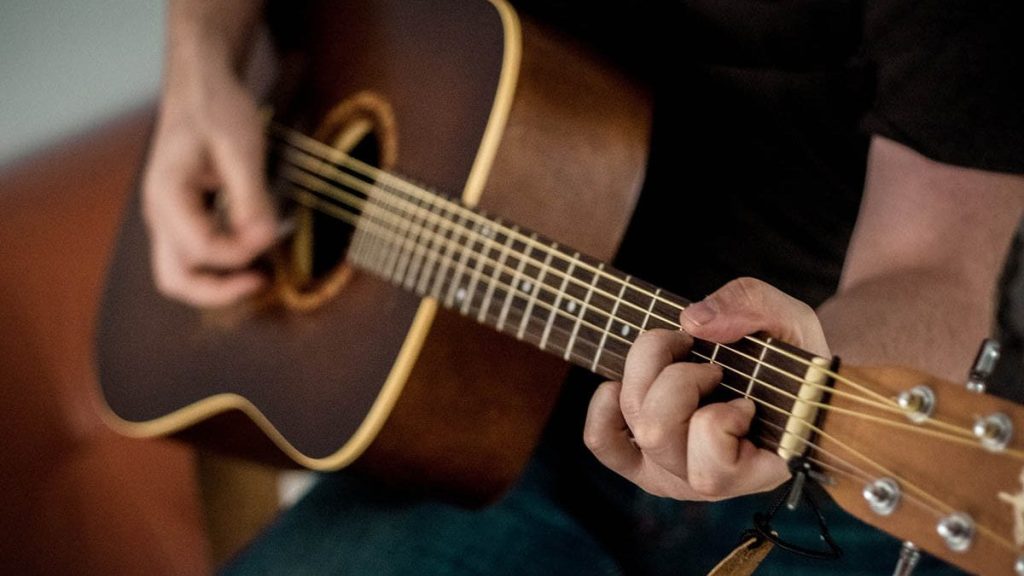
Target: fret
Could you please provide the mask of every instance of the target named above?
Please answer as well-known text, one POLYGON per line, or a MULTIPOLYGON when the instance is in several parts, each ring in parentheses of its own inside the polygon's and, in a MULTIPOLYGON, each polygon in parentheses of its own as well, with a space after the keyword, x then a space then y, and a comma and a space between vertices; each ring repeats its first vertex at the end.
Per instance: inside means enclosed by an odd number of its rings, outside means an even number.
POLYGON ((396 213, 392 208, 393 195, 387 191, 381 189, 379 207, 381 215, 379 220, 391 235, 389 242, 390 246, 383 259, 383 264, 381 268, 381 274, 386 278, 393 280, 394 267, 402 253, 403 226, 407 224, 407 221, 400 212, 396 213))
POLYGON ((417 251, 410 257, 406 270, 404 271, 402 285, 406 290, 414 290, 418 283, 418 280, 423 271, 423 264, 430 254, 430 248, 435 239, 435 231, 430 229, 430 223, 427 218, 434 216, 432 203, 424 208, 421 202, 419 206, 421 213, 425 213, 423 220, 419 227, 415 240, 416 244, 423 247, 423 250, 417 251))
MULTIPOLYGON (((562 272, 562 280, 557 292, 555 299, 548 316, 539 346, 541 349, 546 350, 547 346, 555 321, 559 314, 568 284, 570 278, 574 272, 580 253, 576 251, 569 260, 567 269, 562 272)), ((553 263, 553 267, 557 269, 557 262, 563 261, 561 259, 553 263)))
POLYGON ((422 235, 426 227, 426 222, 425 211, 422 205, 422 197, 417 196, 410 202, 411 206, 407 220, 409 224, 409 231, 413 233, 405 235, 410 241, 412 248, 404 250, 402 255, 399 259, 393 278, 396 283, 403 286, 406 284, 411 267, 411 263, 417 253, 416 248, 422 245, 422 235))
POLYGON ((426 262, 422 267, 419 278, 416 282, 416 293, 425 296, 432 279, 436 277, 440 267, 439 258, 442 248, 442 242, 445 238, 445 232, 441 230, 441 223, 446 222, 447 204, 442 201, 431 203, 428 210, 434 217, 434 224, 430 232, 430 236, 425 257, 426 262))
MULTIPOLYGON (((741 340, 726 346, 720 346, 716 356, 716 363, 722 367, 724 386, 712 393, 712 399, 717 400, 730 399, 734 397, 747 395, 746 390, 750 376, 753 372, 759 354, 761 350, 757 344, 746 340, 741 340)), ((705 361, 710 357, 711 349, 716 345, 703 341, 696 341, 693 350, 699 354, 698 361, 705 361)))
POLYGON ((442 240, 444 240, 446 245, 444 250, 441 255, 438 270, 438 274, 434 279, 430 294, 440 301, 442 301, 441 292, 448 283, 448 276, 451 271, 451 265, 454 261, 453 255, 455 246, 462 248, 460 237, 460 232, 464 227, 465 218, 460 210, 454 221, 452 221, 453 225, 447 227, 449 230, 443 233, 442 240))
POLYGON ((496 326, 497 330, 502 331, 511 308, 512 303, 520 292, 527 292, 521 284, 524 269, 534 246, 518 240, 514 240, 513 244, 518 241, 524 244, 524 249, 520 251, 513 250, 513 252, 517 252, 516 256, 518 259, 512 279, 508 286, 507 294, 501 309, 496 326))
POLYGON ((667 299, 664 293, 659 292, 658 297, 654 298, 650 316, 646 323, 646 329, 662 329, 677 330, 681 327, 678 322, 679 313, 681 308, 667 299))
POLYGON ((379 271, 378 261, 377 257, 381 250, 380 245, 384 241, 376 215, 379 189, 375 185, 369 192, 360 219, 363 241, 361 242, 362 246, 359 256, 360 261, 369 268, 375 271, 379 271))
POLYGON ((594 273, 592 279, 587 288, 586 293, 582 301, 580 312, 577 317, 572 330, 563 358, 566 360, 570 360, 576 346, 576 340, 594 292, 594 288, 597 284, 598 280, 600 276, 599 272, 603 271, 604 267, 604 263, 598 264, 598 273, 594 273))
POLYGON ((468 244, 459 243, 459 248, 461 252, 458 257, 454 273, 449 285, 444 301, 447 307, 453 307, 457 301, 460 305, 467 300, 467 289, 460 286, 461 280, 465 272, 467 263, 470 257, 474 252, 474 247, 476 243, 476 239, 472 234, 472 229, 468 227, 464 226, 459 229, 459 235, 467 240, 468 244))
POLYGON ((486 322, 486 318, 490 305, 491 300, 500 282, 501 275, 508 257, 518 229, 516 226, 512 226, 509 232, 506 234, 504 242, 501 243, 502 248, 495 268, 495 272, 491 278, 479 310, 477 318, 478 322, 486 322))
POLYGON ((659 296, 662 295, 662 289, 658 288, 657 290, 654 290, 654 295, 650 297, 650 305, 647 306, 647 312, 643 316, 643 324, 640 325, 640 332, 647 332, 647 325, 650 321, 650 315, 654 313, 654 304, 656 304, 659 296))
MULTIPOLYGON (((762 366, 765 355, 769 348, 766 345, 761 348, 760 354, 758 355, 756 363, 751 373, 745 395, 749 398, 754 385, 758 380, 758 374, 762 366)), ((766 338, 766 344, 771 343, 771 338, 766 338)))
POLYGON ((553 243, 546 252, 546 255, 541 265, 535 281, 535 288, 530 295, 517 334, 518 339, 523 339, 528 325, 530 321, 540 293, 545 292, 545 280, 550 268, 551 261, 558 247, 557 243, 553 243))
POLYGON ((478 224, 475 229, 479 237, 482 238, 483 249, 476 257, 476 265, 472 267, 473 271, 471 275, 470 282, 467 289, 468 297, 463 300, 460 312, 465 315, 469 315, 479 282, 486 266, 490 261, 490 252, 494 245, 492 238, 493 232, 489 222, 485 220, 482 224, 478 224))
POLYGON ((631 277, 627 275, 622 283, 621 287, 615 299, 597 347, 597 350, 591 365, 591 371, 597 371, 598 365, 610 332, 617 317, 618 310, 622 302, 623 295, 629 283, 631 277))

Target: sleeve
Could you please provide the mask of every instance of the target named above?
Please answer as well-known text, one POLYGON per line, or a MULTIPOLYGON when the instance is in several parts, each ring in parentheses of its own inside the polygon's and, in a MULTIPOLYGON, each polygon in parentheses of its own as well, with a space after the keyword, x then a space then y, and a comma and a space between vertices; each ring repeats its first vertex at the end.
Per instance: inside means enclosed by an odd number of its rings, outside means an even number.
POLYGON ((1016 0, 869 0, 865 9, 865 56, 875 72, 874 100, 863 122, 866 131, 900 142, 939 162, 1001 172, 1024 173, 1024 35, 1019 28, 1024 24, 1024 2, 1016 0))

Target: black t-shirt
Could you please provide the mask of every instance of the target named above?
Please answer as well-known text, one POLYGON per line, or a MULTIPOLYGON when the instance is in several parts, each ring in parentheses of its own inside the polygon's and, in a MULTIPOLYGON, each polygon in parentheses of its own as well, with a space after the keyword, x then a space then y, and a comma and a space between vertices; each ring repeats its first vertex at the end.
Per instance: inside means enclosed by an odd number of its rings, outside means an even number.
MULTIPOLYGON (((616 261, 617 267, 686 297, 696 300, 735 276, 758 277, 815 306, 834 292, 860 201, 869 139, 874 133, 904 144, 937 161, 991 170, 1024 173, 1024 36, 1014 30, 1024 19, 1024 4, 1018 1, 944 0, 702 0, 620 3, 525 0, 517 3, 520 9, 578 37, 650 82, 655 94, 655 128, 647 183, 616 261)), ((556 493, 633 573, 648 573, 655 564, 642 559, 671 549, 671 538, 664 538, 690 510, 660 521, 644 511, 643 497, 595 463, 579 442, 585 409, 595 378, 576 370, 570 378, 539 453, 555 476, 556 493)), ((669 573, 688 573, 682 565, 669 573)))

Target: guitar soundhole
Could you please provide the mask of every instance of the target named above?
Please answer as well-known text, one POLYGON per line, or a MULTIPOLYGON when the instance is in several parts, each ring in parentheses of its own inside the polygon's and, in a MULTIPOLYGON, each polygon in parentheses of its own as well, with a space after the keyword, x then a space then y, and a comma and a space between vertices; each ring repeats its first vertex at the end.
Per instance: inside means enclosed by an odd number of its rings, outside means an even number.
MULTIPOLYGON (((355 272, 345 259, 354 233, 353 225, 337 215, 341 212, 352 213, 360 208, 356 204, 366 197, 366 183, 352 179, 352 169, 334 157, 331 162, 311 171, 320 178, 329 181, 331 190, 295 203, 291 215, 295 229, 289 243, 283 251, 283 266, 278 266, 279 294, 283 303, 290 308, 301 310, 315 309, 339 293, 355 272)), ((314 135, 315 139, 328 144, 337 151, 368 165, 386 170, 393 167, 396 155, 397 140, 392 112, 386 101, 375 94, 363 92, 345 100, 330 111, 314 135)))

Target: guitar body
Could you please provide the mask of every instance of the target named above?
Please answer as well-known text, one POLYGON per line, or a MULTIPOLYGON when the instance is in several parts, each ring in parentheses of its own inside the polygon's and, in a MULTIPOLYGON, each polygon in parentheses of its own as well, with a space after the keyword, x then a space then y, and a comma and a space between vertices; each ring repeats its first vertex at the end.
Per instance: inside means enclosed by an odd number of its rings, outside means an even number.
MULTIPOLYGON (((98 367, 111 425, 132 436, 175 435, 202 440, 232 452, 276 462, 290 461, 318 470, 336 470, 354 462, 388 482, 477 502, 494 498, 518 476, 547 419, 567 367, 563 361, 497 333, 344 263, 297 287, 285 273, 274 295, 229 310, 199 311, 158 295, 150 273, 147 235, 136 196, 125 217, 105 292, 98 333, 98 367)), ((462 200, 606 260, 612 257, 624 232, 643 179, 650 125, 649 98, 636 85, 580 48, 521 18, 502 2, 363 0, 343 3, 316 2, 280 32, 286 65, 277 115, 289 124, 340 146, 353 134, 373 134, 376 158, 390 170, 443 191, 462 194, 462 200)), ((315 232, 313 224, 297 233, 299 251, 315 232)))

